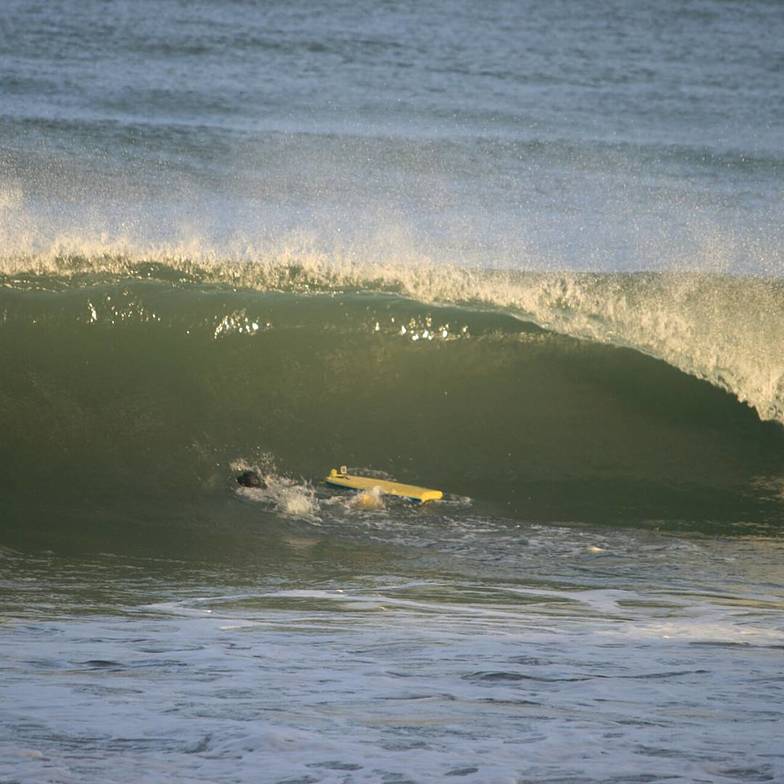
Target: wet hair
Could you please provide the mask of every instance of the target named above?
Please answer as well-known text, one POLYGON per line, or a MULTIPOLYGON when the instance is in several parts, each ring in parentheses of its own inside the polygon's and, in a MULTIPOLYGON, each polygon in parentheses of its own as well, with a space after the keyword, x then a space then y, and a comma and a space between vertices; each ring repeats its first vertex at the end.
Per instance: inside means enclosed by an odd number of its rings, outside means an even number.
POLYGON ((259 488, 264 486, 260 476, 256 471, 250 470, 243 470, 237 477, 237 482, 242 486, 254 488, 259 488))

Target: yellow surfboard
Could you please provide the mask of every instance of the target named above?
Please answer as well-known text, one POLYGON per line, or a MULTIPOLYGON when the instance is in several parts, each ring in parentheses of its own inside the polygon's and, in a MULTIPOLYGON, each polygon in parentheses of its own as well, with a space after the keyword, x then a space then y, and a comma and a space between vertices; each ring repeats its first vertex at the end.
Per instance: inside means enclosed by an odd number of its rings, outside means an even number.
POLYGON ((384 494, 406 498, 424 503, 430 501, 443 499, 443 491, 368 477, 352 475, 348 474, 345 466, 341 466, 340 469, 332 469, 324 481, 329 485, 354 490, 370 490, 377 488, 384 494))

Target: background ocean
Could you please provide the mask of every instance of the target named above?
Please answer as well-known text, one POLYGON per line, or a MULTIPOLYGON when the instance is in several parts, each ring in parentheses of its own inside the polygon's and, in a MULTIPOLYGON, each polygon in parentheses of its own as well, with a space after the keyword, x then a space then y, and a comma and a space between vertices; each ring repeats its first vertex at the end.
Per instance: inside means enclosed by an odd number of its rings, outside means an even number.
POLYGON ((784 5, 775 0, 624 2, 234 2, 8 1, 0 9, 0 782, 474 782, 739 782, 784 780, 784 561, 784 5), (319 484, 328 469, 343 462, 358 471, 446 489, 445 502, 418 507, 388 499, 363 504, 319 484), (264 490, 239 489, 233 477, 250 466, 266 476, 264 490))

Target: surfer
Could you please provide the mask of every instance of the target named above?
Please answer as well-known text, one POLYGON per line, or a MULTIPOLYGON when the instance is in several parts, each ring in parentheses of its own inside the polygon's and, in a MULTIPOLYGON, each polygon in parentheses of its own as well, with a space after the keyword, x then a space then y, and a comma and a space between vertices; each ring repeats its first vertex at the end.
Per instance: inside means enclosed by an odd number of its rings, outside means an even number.
POLYGON ((260 475, 254 470, 244 470, 237 475, 237 482, 242 486, 252 488, 262 488, 266 487, 266 483, 262 479, 260 475))
MULTIPOLYGON (((353 475, 349 474, 346 466, 342 466, 338 469, 332 469, 329 475, 324 479, 324 483, 331 486, 360 492, 361 501, 358 505, 368 508, 377 508, 382 495, 391 495, 423 503, 442 499, 444 495, 442 491, 413 485, 409 485, 374 477, 353 475)), ((269 489, 267 483, 258 470, 254 469, 244 469, 236 475, 236 481, 240 486, 256 489, 269 489)))

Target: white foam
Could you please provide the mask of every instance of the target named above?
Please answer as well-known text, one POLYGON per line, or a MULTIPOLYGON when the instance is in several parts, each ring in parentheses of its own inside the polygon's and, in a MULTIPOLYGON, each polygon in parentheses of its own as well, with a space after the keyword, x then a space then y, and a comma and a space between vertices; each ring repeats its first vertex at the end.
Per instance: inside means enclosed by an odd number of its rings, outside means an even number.
POLYGON ((236 487, 237 494, 249 500, 270 505, 281 515, 307 520, 312 523, 319 523, 319 508, 314 489, 310 483, 293 479, 276 473, 272 456, 266 454, 256 463, 251 463, 243 459, 237 459, 231 462, 230 466, 233 472, 252 470, 258 474, 262 481, 262 487, 236 487))

